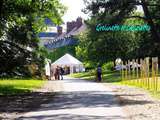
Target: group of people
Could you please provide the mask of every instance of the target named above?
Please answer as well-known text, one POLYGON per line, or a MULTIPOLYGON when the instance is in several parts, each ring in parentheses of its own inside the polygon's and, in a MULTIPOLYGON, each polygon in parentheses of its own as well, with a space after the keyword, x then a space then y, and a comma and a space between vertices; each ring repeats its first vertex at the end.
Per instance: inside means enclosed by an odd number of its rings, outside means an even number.
MULTIPOLYGON (((59 79, 63 80, 63 76, 65 72, 65 71, 62 67, 58 66, 56 67, 55 68, 51 70, 51 76, 55 76, 54 77, 55 80, 61 80, 59 79)), ((102 80, 102 69, 100 65, 98 65, 96 72, 96 81, 101 82, 102 80)), ((51 77, 50 78, 48 74, 47 76, 48 80, 51 80, 51 77)))
POLYGON ((53 75, 54 75, 55 80, 61 80, 59 79, 63 80, 63 75, 65 71, 64 70, 62 67, 57 66, 54 71, 53 75))

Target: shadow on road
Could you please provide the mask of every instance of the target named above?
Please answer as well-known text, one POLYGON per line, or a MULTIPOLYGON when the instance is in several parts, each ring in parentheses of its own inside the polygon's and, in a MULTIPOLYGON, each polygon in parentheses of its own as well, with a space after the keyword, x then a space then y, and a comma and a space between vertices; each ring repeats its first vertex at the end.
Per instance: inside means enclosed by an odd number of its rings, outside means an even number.
POLYGON ((104 116, 100 116, 86 115, 80 115, 66 114, 62 114, 60 115, 46 115, 48 116, 43 115, 32 117, 25 117, 17 119, 18 120, 29 120, 27 119, 34 120, 53 120, 54 117, 54 120, 124 120, 127 118, 120 116, 106 116, 108 117, 104 116))
MULTIPOLYGON (((43 110, 44 110, 48 108, 59 109, 64 109, 73 108, 88 107, 90 108, 95 107, 112 107, 117 105, 117 102, 114 96, 112 95, 111 95, 105 91, 78 91, 74 92, 70 92, 56 93, 60 95, 55 96, 54 100, 55 101, 49 104, 46 104, 47 107, 46 108, 44 104, 43 106, 43 110)), ((149 101, 143 101, 131 100, 125 99, 124 102, 125 104, 122 105, 134 105, 138 104, 142 105, 152 103, 149 101)))
POLYGON ((16 95, 1 95, 0 98, 0 112, 5 112, 9 113, 16 112, 20 113, 23 112, 27 112, 33 110, 34 110, 40 107, 41 104, 48 103, 52 100, 53 100, 53 99, 55 95, 55 93, 51 92, 33 92, 31 93, 27 93, 16 95))
MULTIPOLYGON (((70 111, 83 108, 92 109, 96 108, 95 110, 97 110, 97 108, 110 108, 115 107, 117 106, 117 102, 113 95, 111 95, 105 91, 78 91, 74 92, 69 92, 57 93, 57 94, 54 98, 54 99, 51 103, 47 103, 42 105, 42 108, 43 109, 36 111, 40 113, 36 115, 32 115, 25 117, 25 116, 18 119, 19 120, 26 120, 30 119, 35 120, 53 120, 53 118, 56 120, 71 120, 69 119, 75 120, 79 119, 77 120, 107 120, 105 119, 112 120, 125 120, 128 118, 124 118, 124 116, 109 115, 105 116, 100 116, 92 115, 92 113, 89 115, 85 115, 82 110, 82 114, 78 113, 73 113, 70 111), (53 112, 57 111, 61 111, 61 110, 65 112, 63 114, 55 113, 53 112), (66 114, 67 110, 71 112, 66 114), (43 114, 43 113, 47 113, 48 114, 43 114)), ((123 105, 131 105, 142 104, 140 105, 151 103, 148 101, 143 101, 129 100, 125 100, 125 104, 120 104, 123 105)))

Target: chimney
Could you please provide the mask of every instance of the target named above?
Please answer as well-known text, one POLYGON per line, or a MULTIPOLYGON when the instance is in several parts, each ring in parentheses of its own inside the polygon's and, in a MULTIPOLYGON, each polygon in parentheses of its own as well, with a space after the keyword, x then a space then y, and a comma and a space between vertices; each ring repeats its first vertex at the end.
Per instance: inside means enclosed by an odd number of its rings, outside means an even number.
POLYGON ((71 31, 71 22, 67 22, 67 33, 71 31))
POLYGON ((63 33, 63 29, 60 25, 59 27, 58 25, 57 30, 58 35, 61 35, 63 33))
POLYGON ((72 29, 76 27, 76 22, 74 21, 70 22, 67 22, 67 33, 71 31, 72 30, 74 30, 72 29))
POLYGON ((76 21, 76 26, 77 28, 81 27, 82 23, 82 18, 80 17, 78 17, 76 21))

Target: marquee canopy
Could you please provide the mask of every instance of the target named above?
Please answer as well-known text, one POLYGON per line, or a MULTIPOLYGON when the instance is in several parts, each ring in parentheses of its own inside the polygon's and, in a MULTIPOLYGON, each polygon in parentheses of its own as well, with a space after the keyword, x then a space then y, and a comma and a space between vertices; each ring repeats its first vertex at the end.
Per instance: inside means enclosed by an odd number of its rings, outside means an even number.
POLYGON ((67 53, 68 54, 66 54, 57 60, 53 63, 51 64, 54 65, 83 65, 83 63, 79 61, 79 60, 67 53))
POLYGON ((81 62, 77 59, 69 54, 66 54, 60 58, 53 63, 52 64, 53 69, 55 65, 56 66, 62 66, 63 67, 68 66, 70 68, 70 72, 68 73, 81 72, 85 71, 85 69, 82 62, 81 62))

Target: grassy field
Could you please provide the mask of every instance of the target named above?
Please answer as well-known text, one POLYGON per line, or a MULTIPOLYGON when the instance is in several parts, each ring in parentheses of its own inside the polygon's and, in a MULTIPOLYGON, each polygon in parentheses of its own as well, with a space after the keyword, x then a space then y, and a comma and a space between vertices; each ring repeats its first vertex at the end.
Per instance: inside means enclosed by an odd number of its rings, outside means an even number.
POLYGON ((77 73, 71 74, 68 76, 76 78, 80 78, 88 80, 94 80, 95 78, 94 71, 88 71, 90 72, 77 73))
POLYGON ((0 95, 11 95, 23 93, 30 92, 34 90, 32 89, 40 88, 45 82, 44 80, 28 79, 0 79, 0 95))
MULTIPOLYGON (((101 82, 120 82, 121 81, 121 77, 120 72, 114 71, 106 71, 108 72, 104 72, 102 77, 103 81, 101 82)), ((77 73, 69 75, 72 77, 79 78, 80 78, 88 80, 96 80, 96 75, 95 71, 88 71, 90 72, 77 73)))

